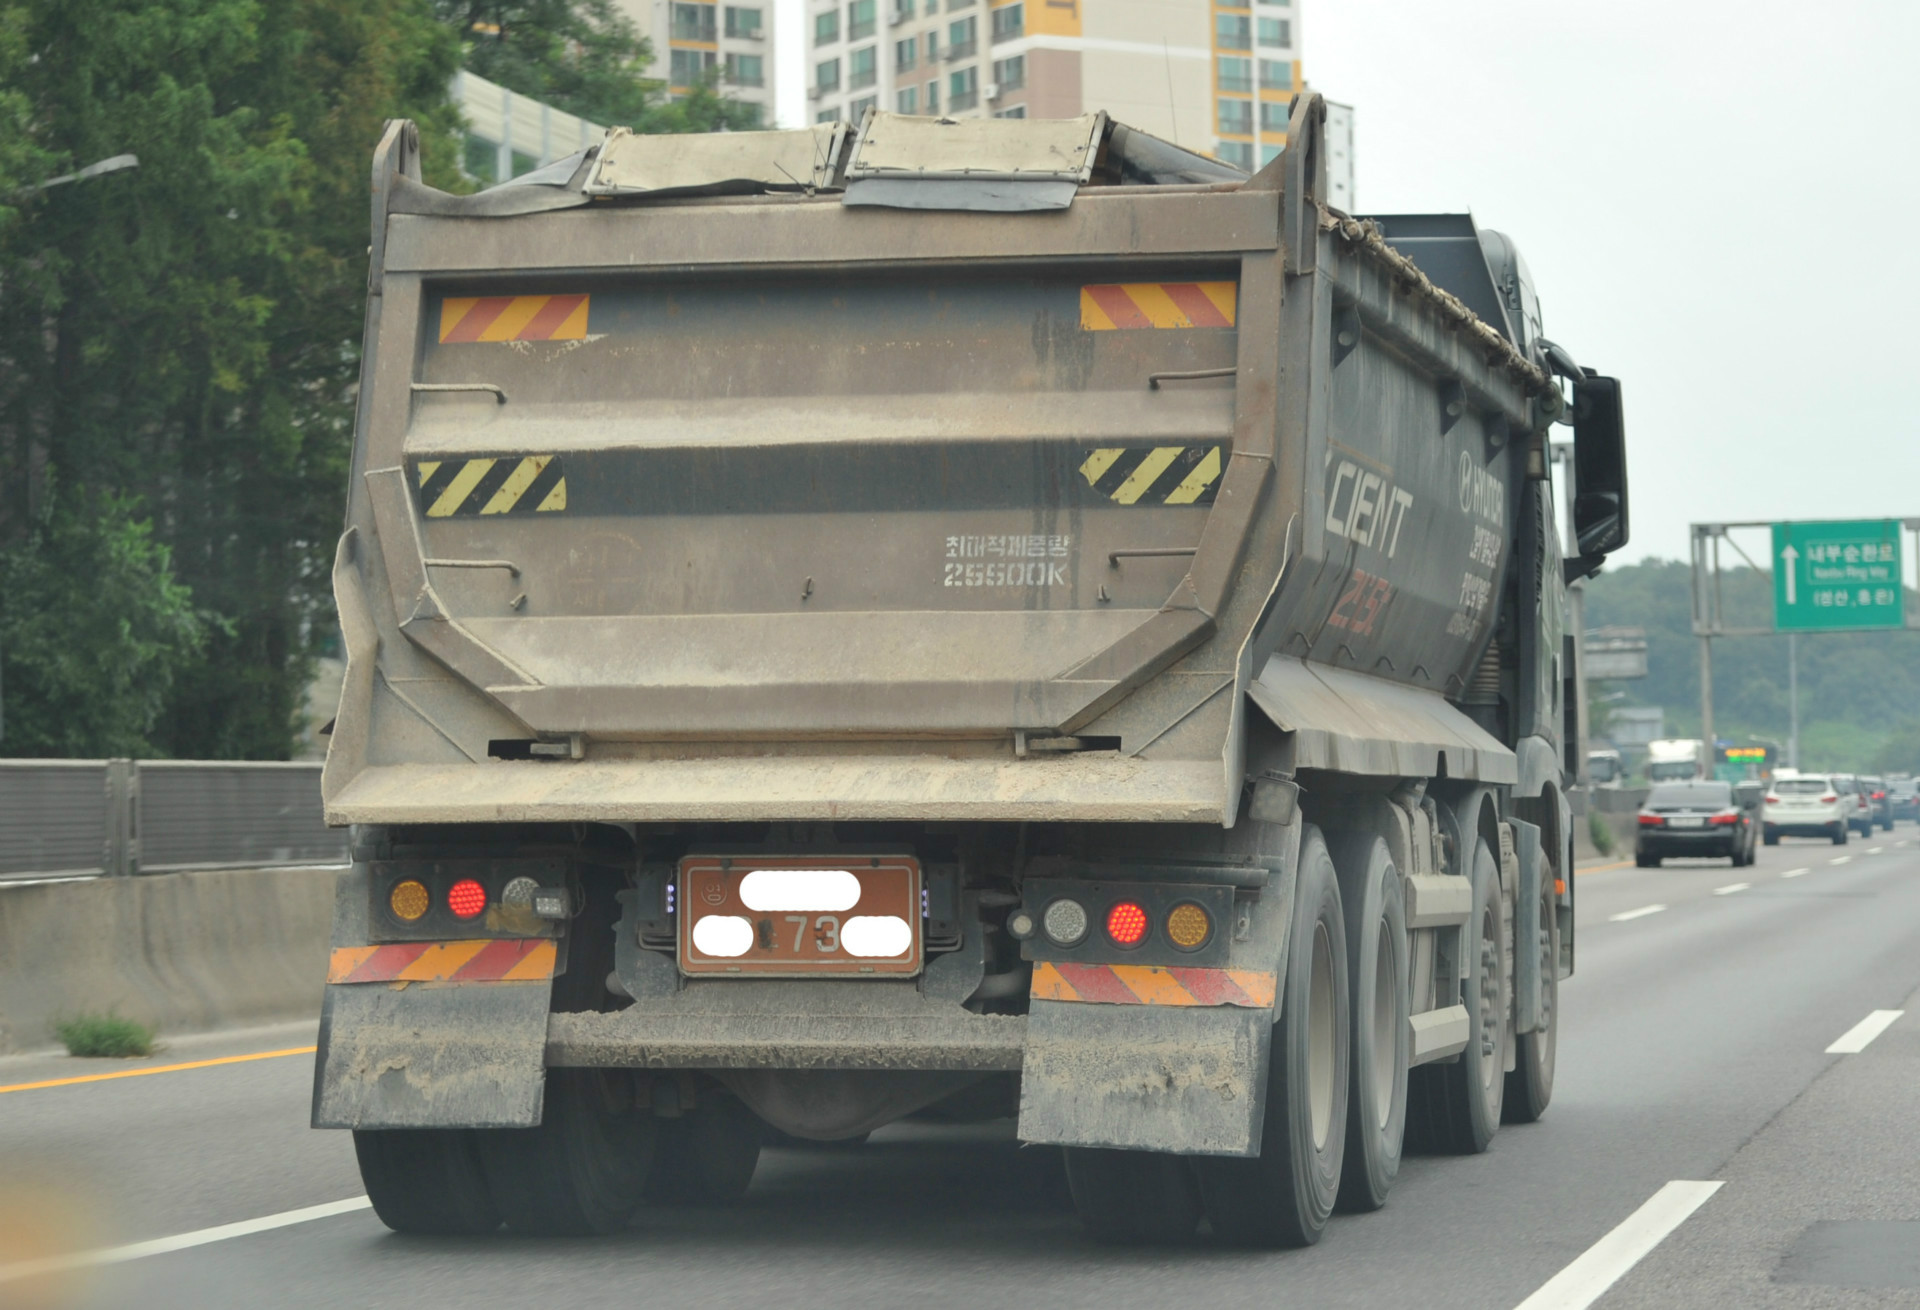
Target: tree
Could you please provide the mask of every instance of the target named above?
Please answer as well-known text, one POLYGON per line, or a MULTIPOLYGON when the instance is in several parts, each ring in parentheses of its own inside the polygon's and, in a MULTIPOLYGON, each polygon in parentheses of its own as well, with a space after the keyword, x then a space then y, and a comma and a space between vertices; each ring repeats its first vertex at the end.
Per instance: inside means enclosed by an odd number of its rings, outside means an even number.
MULTIPOLYGON (((39 174, 129 150, 141 158, 138 172, 36 194, 0 217, 0 554, 35 587, 0 595, 0 632, 123 633, 127 642, 105 661, 118 669, 172 669, 145 739, 155 752, 217 758, 281 758, 290 750, 313 652, 332 626, 328 568, 340 525, 365 282, 367 158, 386 116, 420 119, 430 177, 453 181, 457 118, 446 93, 460 50, 425 0, 28 0, 8 11, 0 65, 0 113, 26 125, 39 174), (149 622, 132 618, 134 584, 107 586, 86 561, 108 561, 167 600, 149 622), (180 622, 184 586, 201 621, 180 622)), ((85 725, 41 734, 42 748, 96 755, 127 739, 125 724, 85 725)), ((0 646, 14 721, 21 694, 8 646, 0 646)), ((122 696, 131 683, 100 671, 99 696, 122 696)), ((0 152, 0 169, 23 167, 0 152)))

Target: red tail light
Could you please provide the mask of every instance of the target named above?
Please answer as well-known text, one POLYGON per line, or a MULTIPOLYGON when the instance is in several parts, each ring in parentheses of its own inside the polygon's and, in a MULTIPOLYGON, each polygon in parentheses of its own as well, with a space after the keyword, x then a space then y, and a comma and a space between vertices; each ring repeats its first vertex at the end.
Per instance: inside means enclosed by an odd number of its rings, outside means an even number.
POLYGON ((1886 793, 1883 791, 1877 791, 1872 794, 1872 799, 1877 800, 1885 799, 1886 793))
POLYGON ((1148 921, 1144 907, 1130 901, 1123 901, 1111 907, 1107 915, 1106 926, 1110 937, 1119 946, 1132 946, 1138 944, 1146 936, 1148 921))
POLYGON ((1820 797, 1821 803, 1834 803, 1839 799, 1837 793, 1830 793, 1820 797))
POLYGON ((452 885, 448 892, 447 899, 448 908, 458 919, 470 919, 480 914, 486 908, 487 896, 485 889, 478 881, 471 879, 461 879, 452 885))
POLYGON ((1766 804, 1781 804, 1779 796, 1769 794, 1764 798, 1766 804))
POLYGON ((1711 825, 1721 826, 1737 824, 1740 818, 1738 811, 1726 811, 1709 817, 1709 821, 1711 825))
POLYGON ((1652 814, 1642 813, 1638 817, 1638 825, 1643 826, 1663 826, 1665 821, 1661 816, 1652 814))

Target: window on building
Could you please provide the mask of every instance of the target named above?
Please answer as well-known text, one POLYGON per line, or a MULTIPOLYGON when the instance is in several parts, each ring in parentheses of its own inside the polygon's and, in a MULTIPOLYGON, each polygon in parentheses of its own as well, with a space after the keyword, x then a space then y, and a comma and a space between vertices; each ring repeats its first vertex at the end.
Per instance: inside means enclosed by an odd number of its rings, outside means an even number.
POLYGON ((814 40, 816 46, 830 45, 839 40, 839 14, 837 8, 816 15, 814 25, 814 40))
POLYGON ((939 9, 939 0, 926 0, 925 5, 925 14, 929 16, 936 14, 939 9))
POLYGON ((889 24, 895 26, 912 20, 917 15, 917 6, 914 0, 892 0, 893 7, 889 24))
POLYGON ((764 56, 730 53, 725 56, 725 77, 727 82, 735 86, 752 87, 764 86, 764 56))
POLYGON ((1260 106, 1260 124, 1262 132, 1284 134, 1289 126, 1289 105, 1283 102, 1263 101, 1260 106))
POLYGON ((849 121, 858 124, 862 121, 867 112, 877 107, 877 96, 868 96, 853 100, 848 107, 849 121))
POLYGON ((993 116, 997 118, 1010 119, 1023 119, 1027 117, 1026 105, 1020 105, 1003 110, 995 111, 993 116))
POLYGON ((702 82, 715 65, 716 55, 711 51, 675 48, 670 51, 670 84, 677 87, 690 87, 702 82))
POLYGON ((970 17, 949 24, 947 31, 947 59, 967 58, 977 52, 977 18, 970 17))
POLYGON ((1232 50, 1247 50, 1252 48, 1252 24, 1250 19, 1230 14, 1215 14, 1215 44, 1217 49, 1232 50))
POLYGON ((948 79, 948 107, 950 111, 961 111, 976 107, 979 101, 978 88, 978 67, 970 67, 953 72, 948 79))
POLYGON ((837 58, 820 62, 816 66, 815 87, 821 91, 839 90, 840 84, 840 62, 837 58))
POLYGON ((926 83, 925 89, 926 114, 933 115, 940 113, 939 90, 939 83, 937 78, 926 83))
POLYGON ((918 87, 907 87, 896 92, 896 112, 903 114, 912 115, 918 113, 918 87))
POLYGON ((939 55, 939 38, 937 32, 926 32, 925 39, 926 62, 930 64, 937 62, 939 55))
POLYGON ((1259 43, 1262 47, 1291 48, 1291 20, 1260 18, 1258 22, 1259 43))
POLYGON ((896 71, 907 71, 916 67, 918 56, 918 42, 916 38, 909 38, 895 43, 895 61, 896 71))
POLYGON ((852 41, 864 39, 873 35, 876 29, 876 0, 851 0, 847 7, 847 40, 852 41))
POLYGON ((826 124, 841 121, 838 108, 830 108, 816 112, 816 124, 826 124))
POLYGON ((1017 3, 993 10, 991 17, 991 39, 996 42, 1009 40, 1024 36, 1024 3, 1017 3))
POLYGON ((1251 135, 1253 130, 1252 101, 1221 98, 1217 100, 1217 129, 1220 134, 1241 135, 1251 135))
POLYGON ((763 18, 764 12, 761 8, 751 8, 728 6, 725 10, 725 33, 729 38, 742 39, 758 39, 764 36, 763 18))
POLYGON ((1293 66, 1290 60, 1259 60, 1259 81, 1262 89, 1291 91, 1293 87, 1293 66))
POLYGON ((1249 172, 1252 170, 1253 147, 1250 143, 1238 142, 1220 142, 1215 155, 1224 162, 1249 172))
POLYGON ((1259 156, 1262 169, 1272 162, 1284 149, 1284 144, 1266 144, 1261 146, 1259 156))
POLYGON ((1284 8, 1290 8, 1293 0, 1260 0, 1260 3, 1266 6, 1284 8))
POLYGON ((1014 56, 995 61, 993 65, 993 80, 1003 92, 1025 87, 1025 56, 1014 56))
POLYGON ((1250 8, 1250 0, 1213 0, 1216 8, 1241 10, 1250 8))
POLYGON ((971 7, 975 2, 975 0, 948 0, 947 9, 951 12, 971 7))
POLYGON ((1216 59, 1217 69, 1216 74, 1218 89, 1224 92, 1250 92, 1254 89, 1253 76, 1253 61, 1246 58, 1221 56, 1216 59))
POLYGON ((670 17, 670 35, 672 39, 711 42, 716 39, 716 4, 676 3, 671 4, 670 17))
POLYGON ((877 46, 870 45, 852 51, 848 58, 848 90, 858 90, 875 85, 877 78, 877 46))

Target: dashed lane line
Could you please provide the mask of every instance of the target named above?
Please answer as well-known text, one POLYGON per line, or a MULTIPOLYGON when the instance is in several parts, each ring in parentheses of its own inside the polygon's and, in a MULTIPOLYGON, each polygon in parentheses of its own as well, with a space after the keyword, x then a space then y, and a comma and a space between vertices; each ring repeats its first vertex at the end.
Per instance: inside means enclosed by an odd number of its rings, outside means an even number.
POLYGON ((0 1283, 60 1273, 82 1268, 124 1263, 362 1210, 370 1207, 370 1199, 365 1195, 149 1241, 0 1265, 0 1283))
POLYGON ((1782 872, 1779 876, 1782 879, 1787 879, 1796 878, 1808 874, 1811 870, 1808 868, 1803 867, 1782 872))
POLYGON ((1904 1015, 1904 1010, 1875 1010, 1826 1049, 1826 1054, 1856 1054, 1861 1052, 1884 1031, 1904 1015))
POLYGON ((315 1053, 316 1046, 301 1047, 150 1067, 0 1086, 0 1094, 144 1076, 315 1053))
POLYGON ((1721 1181, 1669 1181, 1636 1211, 1521 1303, 1517 1310, 1586 1310, 1722 1187, 1721 1181))
POLYGON ((1842 865, 1850 862, 1852 857, 1848 856, 1833 857, 1827 862, 1831 865, 1842 865))
POLYGON ((1883 847, 1874 847, 1868 849, 1867 854, 1872 855, 1876 855, 1882 853, 1885 848, 1883 847))
POLYGON ((1665 911, 1668 907, 1663 904, 1654 904, 1609 916, 1610 922, 1623 922, 1641 918, 1665 911))
POLYGON ((1735 894, 1750 889, 1753 884, 1749 882, 1739 882, 1715 888, 1712 893, 1716 896, 1725 896, 1735 894))

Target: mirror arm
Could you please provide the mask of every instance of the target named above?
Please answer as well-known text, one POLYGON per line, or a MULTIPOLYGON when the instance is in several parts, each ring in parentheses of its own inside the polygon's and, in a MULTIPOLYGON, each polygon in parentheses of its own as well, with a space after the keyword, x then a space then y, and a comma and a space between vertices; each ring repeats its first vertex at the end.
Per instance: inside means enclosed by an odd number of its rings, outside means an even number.
POLYGON ((1599 554, 1583 555, 1563 561, 1564 582, 1569 585, 1584 578, 1596 575, 1600 572, 1605 562, 1605 556, 1599 554))
POLYGON ((1581 367, 1564 347, 1544 338, 1539 338, 1538 343, 1545 355, 1551 371, 1576 383, 1584 380, 1589 376, 1589 372, 1581 367))

